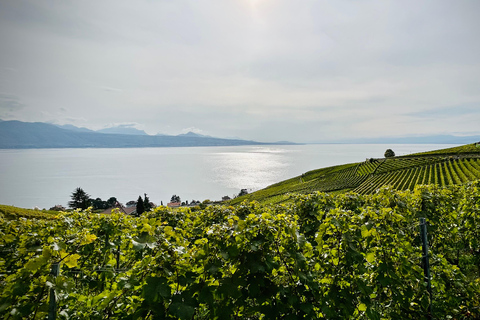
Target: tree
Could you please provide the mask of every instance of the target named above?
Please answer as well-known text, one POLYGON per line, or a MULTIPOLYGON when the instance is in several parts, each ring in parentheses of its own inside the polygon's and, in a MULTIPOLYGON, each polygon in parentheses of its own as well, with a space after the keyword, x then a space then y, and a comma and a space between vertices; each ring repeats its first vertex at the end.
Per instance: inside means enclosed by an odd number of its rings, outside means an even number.
POLYGON ((97 199, 91 200, 91 205, 92 205, 94 210, 105 209, 107 209, 108 208, 107 203, 100 198, 95 198, 97 199))
POLYGON ((81 188, 79 187, 75 189, 75 190, 71 195, 71 199, 73 200, 68 203, 69 207, 73 208, 74 209, 79 209, 84 210, 88 208, 90 206, 91 202, 90 196, 81 188))
POLYGON ((384 158, 395 157, 395 154, 393 150, 391 149, 387 149, 385 152, 384 156, 386 157, 384 158))
POLYGON ((117 201, 116 197, 111 197, 106 201, 107 207, 107 208, 111 208, 116 206, 118 201, 117 201))
POLYGON ((238 197, 245 195, 249 194, 248 193, 248 190, 246 189, 241 189, 240 194, 239 192, 238 197))
POLYGON ((170 202, 174 203, 181 202, 181 200, 180 196, 175 195, 174 194, 171 198, 170 202))
POLYGON ((146 193, 144 195, 143 206, 144 204, 144 211, 150 211, 152 208, 152 206, 148 197, 146 193))
POLYGON ((131 206, 136 205, 137 202, 132 200, 130 202, 129 200, 126 204, 127 207, 131 206))
POLYGON ((136 215, 139 216, 144 212, 145 212, 145 208, 144 203, 141 197, 142 196, 139 196, 137 201, 136 208, 136 215))

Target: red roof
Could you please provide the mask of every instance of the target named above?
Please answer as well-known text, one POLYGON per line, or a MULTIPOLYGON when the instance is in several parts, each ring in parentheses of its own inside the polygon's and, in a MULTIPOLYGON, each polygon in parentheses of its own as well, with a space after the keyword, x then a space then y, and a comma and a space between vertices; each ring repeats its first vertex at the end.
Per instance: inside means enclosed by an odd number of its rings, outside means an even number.
POLYGON ((136 212, 136 207, 134 206, 130 207, 119 206, 115 207, 109 208, 102 212, 102 214, 111 214, 112 210, 118 209, 120 213, 124 213, 125 214, 130 215, 136 212))
POLYGON ((168 203, 167 206, 170 207, 177 207, 181 206, 181 203, 179 202, 170 202, 172 203, 168 203))

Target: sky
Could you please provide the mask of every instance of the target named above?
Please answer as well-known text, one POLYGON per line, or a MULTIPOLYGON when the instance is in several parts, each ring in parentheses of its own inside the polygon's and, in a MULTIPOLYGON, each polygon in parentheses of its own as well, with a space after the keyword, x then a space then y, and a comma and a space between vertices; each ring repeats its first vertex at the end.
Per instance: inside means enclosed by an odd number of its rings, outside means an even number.
POLYGON ((377 137, 423 136, 441 134, 480 135, 480 0, 373 1, 333 0, 90 0, 0 0, 0 119, 75 125, 95 130, 118 125, 131 126, 151 134, 178 134, 190 131, 218 137, 236 137, 261 141, 281 141, 308 142, 377 137))

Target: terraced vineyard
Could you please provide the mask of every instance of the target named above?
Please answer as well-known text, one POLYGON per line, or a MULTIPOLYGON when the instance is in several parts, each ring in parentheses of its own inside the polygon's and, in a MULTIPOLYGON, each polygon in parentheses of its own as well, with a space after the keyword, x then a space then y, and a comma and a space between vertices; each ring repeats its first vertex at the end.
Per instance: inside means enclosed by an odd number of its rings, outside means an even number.
POLYGON ((286 199, 288 193, 310 193, 315 191, 339 193, 350 191, 362 194, 371 194, 383 186, 389 186, 398 190, 413 190, 416 185, 423 185, 434 184, 440 186, 459 184, 480 179, 480 143, 398 157, 377 159, 369 159, 363 162, 330 167, 311 171, 299 176, 276 184, 248 195, 231 200, 231 204, 237 204, 245 200, 254 200, 264 203, 278 203, 286 199))
POLYGON ((372 193, 380 187, 389 185, 398 190, 413 190, 414 186, 420 184, 434 184, 440 186, 465 183, 465 182, 480 179, 480 158, 440 159, 424 158, 424 163, 398 169, 394 168, 390 171, 383 172, 375 175, 371 175, 366 179, 357 187, 352 191, 363 194, 368 194, 372 193))

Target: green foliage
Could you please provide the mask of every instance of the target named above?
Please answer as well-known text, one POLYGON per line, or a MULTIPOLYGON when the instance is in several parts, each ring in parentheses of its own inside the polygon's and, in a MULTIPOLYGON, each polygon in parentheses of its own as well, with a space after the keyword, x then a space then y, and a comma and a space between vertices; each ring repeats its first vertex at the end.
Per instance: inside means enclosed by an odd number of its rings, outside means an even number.
POLYGON ((68 203, 70 208, 77 209, 85 210, 86 209, 91 205, 91 201, 90 196, 81 188, 79 187, 75 189, 75 190, 71 195, 72 200, 68 203))
POLYGON ((48 210, 39 210, 27 209, 4 205, 0 205, 0 217, 2 216, 6 219, 16 219, 20 218, 33 219, 54 219, 58 213, 58 211, 48 210))
POLYGON ((241 190, 238 195, 238 197, 240 197, 248 194, 248 193, 247 189, 241 189, 241 190))
POLYGON ((289 202, 274 206, 261 205, 256 202, 245 202, 237 206, 210 206, 194 212, 187 208, 173 209, 160 207, 137 218, 115 213, 108 215, 92 215, 89 211, 61 213, 57 220, 0 220, 0 313, 10 319, 44 319, 48 310, 48 291, 53 288, 57 296, 58 318, 85 319, 417 319, 426 318, 429 300, 420 263, 422 254, 419 236, 418 217, 423 216, 428 220, 433 296, 433 318, 480 318, 480 222, 480 181, 465 185, 441 188, 423 186, 403 192, 384 187, 372 195, 346 194, 330 195, 319 193, 292 196, 289 202), (58 262, 61 266, 60 276, 50 276, 50 265, 58 262))
POLYGON ((115 207, 117 202, 117 200, 115 197, 111 197, 106 201, 104 201, 100 198, 93 199, 91 200, 91 204, 94 210, 103 210, 115 207))
POLYGON ((147 195, 145 192, 143 201, 144 211, 150 211, 152 208, 152 204, 151 206, 150 200, 147 195))
POLYGON ((385 159, 386 158, 390 158, 395 156, 395 154, 393 150, 391 149, 387 149, 384 154, 385 159))
POLYGON ((137 200, 136 207, 136 216, 140 216, 145 210, 144 203, 143 204, 143 200, 140 195, 137 200))
POLYGON ((181 201, 181 200, 180 196, 174 195, 173 194, 170 200, 170 202, 174 203, 178 202, 179 204, 181 201))

